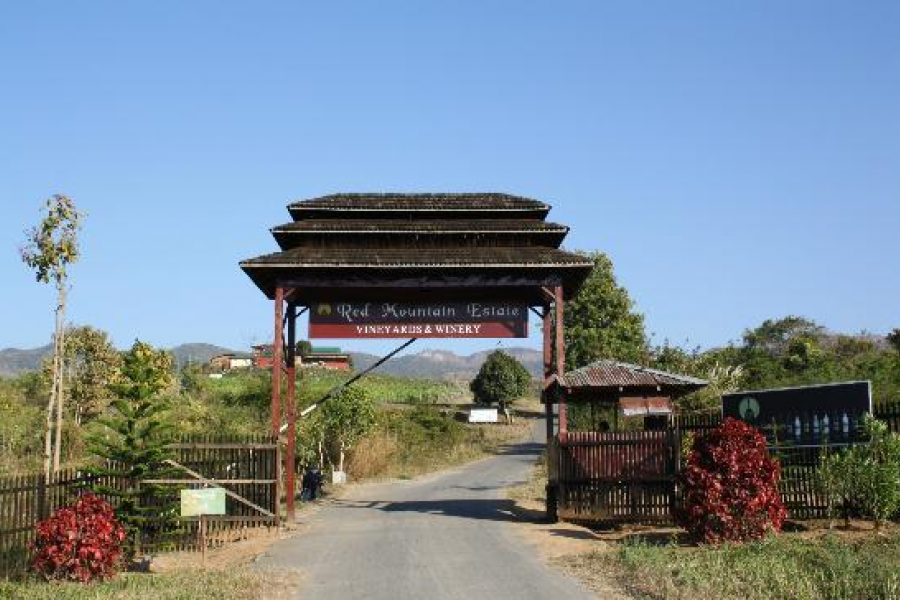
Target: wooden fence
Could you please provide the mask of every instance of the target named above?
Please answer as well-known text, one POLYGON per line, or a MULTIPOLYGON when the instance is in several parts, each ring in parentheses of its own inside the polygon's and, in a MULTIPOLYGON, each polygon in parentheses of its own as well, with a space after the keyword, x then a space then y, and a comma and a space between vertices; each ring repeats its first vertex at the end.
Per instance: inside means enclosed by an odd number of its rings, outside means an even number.
POLYGON ((722 419, 719 413, 707 414, 681 414, 668 416, 668 428, 681 431, 704 431, 720 426, 722 419))
MULTIPOLYGON (((582 432, 568 433, 565 439, 555 441, 549 454, 551 479, 557 486, 558 514, 565 519, 605 522, 672 523, 681 504, 681 494, 677 478, 682 466, 681 455, 682 434, 679 430, 617 433, 582 432)), ((825 454, 844 448, 846 444, 802 446, 786 445, 769 447, 770 453, 781 462, 782 472, 779 486, 781 497, 791 519, 828 518, 828 500, 819 490, 817 483, 818 465, 825 454)))
POLYGON ((779 487, 781 498, 790 518, 797 519, 825 518, 829 517, 827 498, 819 489, 817 482, 817 473, 821 458, 829 452, 845 447, 845 443, 832 445, 804 445, 796 446, 786 445, 769 447, 769 453, 781 463, 781 476, 779 487))
MULTIPOLYGON (((683 431, 703 431, 717 427, 721 424, 722 418, 719 413, 704 413, 702 414, 686 414, 672 415, 668 417, 668 428, 683 431)), ((900 401, 881 403, 873 405, 873 416, 886 423, 891 431, 900 433, 900 401)))
POLYGON ((874 416, 880 420, 885 421, 888 425, 889 429, 894 432, 900 433, 900 401, 894 401, 894 402, 879 404, 874 407, 874 416))
POLYGON ((595 520, 607 522, 666 522, 670 520, 676 498, 676 482, 679 460, 679 436, 673 431, 650 431, 611 433, 589 432, 572 432, 559 442, 555 451, 557 463, 555 473, 558 483, 558 504, 560 517, 576 520, 595 520))
MULTIPOLYGON (((205 436, 181 440, 172 446, 173 456, 176 463, 256 505, 275 516, 266 515, 229 495, 226 501, 227 516, 221 517, 208 517, 208 541, 212 546, 247 536, 251 529, 276 526, 280 497, 278 485, 280 454, 276 440, 268 436, 215 437, 205 436)), ((110 478, 97 479, 77 469, 67 469, 47 478, 43 474, 0 478, 0 577, 17 574, 26 564, 28 544, 34 539, 34 525, 73 500, 90 484, 98 483, 115 489, 126 483, 110 478)), ((197 519, 183 519, 176 534, 163 540, 144 539, 141 546, 146 550, 197 550, 197 519)), ((163 502, 177 502, 180 489, 204 486, 204 482, 178 468, 175 476, 160 485, 172 492, 163 502)), ((109 499, 115 505, 115 497, 109 499)))

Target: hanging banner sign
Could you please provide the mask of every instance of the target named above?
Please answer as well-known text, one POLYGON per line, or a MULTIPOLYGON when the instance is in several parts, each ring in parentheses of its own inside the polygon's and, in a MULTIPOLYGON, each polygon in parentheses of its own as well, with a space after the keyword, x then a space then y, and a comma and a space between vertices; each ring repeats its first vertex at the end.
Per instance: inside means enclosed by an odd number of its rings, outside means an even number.
POLYGON ((526 304, 506 303, 399 303, 393 302, 345 303, 314 303, 310 308, 309 337, 331 339, 346 338, 523 338, 528 336, 528 308, 526 304))

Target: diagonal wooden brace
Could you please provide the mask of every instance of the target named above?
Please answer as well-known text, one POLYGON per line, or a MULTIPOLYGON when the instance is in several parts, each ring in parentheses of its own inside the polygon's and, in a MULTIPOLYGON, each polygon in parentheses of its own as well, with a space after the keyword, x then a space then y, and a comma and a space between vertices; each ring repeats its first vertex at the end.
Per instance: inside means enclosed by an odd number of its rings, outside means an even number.
POLYGON ((203 483, 212 487, 223 489, 226 495, 251 508, 258 511, 266 516, 275 518, 276 515, 231 491, 218 484, 215 480, 211 480, 204 477, 198 473, 170 459, 167 459, 163 462, 183 471, 192 477, 203 483))

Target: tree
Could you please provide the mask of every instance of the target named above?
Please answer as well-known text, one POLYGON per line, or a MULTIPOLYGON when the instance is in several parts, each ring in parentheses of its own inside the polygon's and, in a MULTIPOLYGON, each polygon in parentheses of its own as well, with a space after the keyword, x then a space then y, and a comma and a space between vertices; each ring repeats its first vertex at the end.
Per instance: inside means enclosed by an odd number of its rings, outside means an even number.
POLYGON ((345 453, 349 450, 365 435, 371 430, 375 423, 375 408, 374 403, 369 393, 360 388, 350 387, 345 389, 339 394, 324 402, 322 406, 322 417, 327 438, 337 446, 338 454, 338 471, 344 472, 345 453))
POLYGON ((900 328, 895 328, 886 338, 889 344, 900 354, 900 328))
POLYGON ((299 420, 296 432, 296 464, 306 467, 315 466, 324 467, 325 459, 326 433, 326 424, 321 411, 316 411, 299 420))
POLYGON ((601 252, 587 254, 594 262, 593 269, 578 294, 572 299, 565 303, 564 323, 565 327, 566 363, 570 368, 578 368, 599 359, 613 359, 638 363, 644 361, 648 353, 648 342, 644 327, 643 315, 633 312, 633 303, 626 289, 617 284, 611 260, 601 252))
POLYGON ((745 331, 743 338, 745 347, 749 349, 762 349, 773 355, 783 354, 791 342, 797 339, 805 339, 810 340, 818 338, 824 332, 824 328, 813 321, 802 317, 792 315, 778 319, 768 319, 755 329, 745 331))
POLYGON ((49 475, 51 468, 51 453, 53 472, 59 471, 64 403, 64 378, 65 316, 67 296, 68 267, 79 259, 79 252, 77 235, 81 226, 82 216, 71 199, 63 195, 54 195, 44 203, 46 214, 37 226, 26 232, 26 242, 20 251, 22 260, 34 270, 37 282, 55 284, 57 293, 56 317, 55 321, 51 392, 48 403, 45 434, 44 467, 45 474, 49 475), (55 404, 55 445, 52 438, 55 404))
MULTIPOLYGON (((112 344, 106 332, 89 326, 79 326, 66 328, 64 353, 70 398, 72 403, 75 423, 79 425, 100 415, 105 409, 111 396, 110 386, 118 376, 121 356, 112 344)), ((52 369, 49 363, 44 366, 44 375, 50 378, 52 369)))
POLYGON ((489 354, 476 376, 470 384, 470 389, 474 395, 475 402, 479 404, 497 404, 509 421, 508 405, 525 395, 528 391, 531 383, 531 375, 523 365, 514 357, 501 350, 497 350, 489 354))
POLYGON ((163 415, 170 405, 160 394, 174 383, 173 357, 167 352, 159 350, 137 340, 130 350, 122 356, 121 380, 111 386, 116 398, 110 403, 115 413, 97 420, 107 429, 91 437, 91 449, 94 454, 107 462, 107 466, 90 470, 96 477, 111 478, 124 483, 121 487, 112 487, 101 484, 93 485, 95 493, 119 498, 117 515, 129 534, 132 556, 139 544, 139 535, 161 538, 171 531, 175 514, 174 505, 166 500, 166 492, 162 487, 141 483, 146 479, 165 479, 173 470, 165 462, 170 456, 169 446, 173 440, 171 427, 164 422, 163 415))

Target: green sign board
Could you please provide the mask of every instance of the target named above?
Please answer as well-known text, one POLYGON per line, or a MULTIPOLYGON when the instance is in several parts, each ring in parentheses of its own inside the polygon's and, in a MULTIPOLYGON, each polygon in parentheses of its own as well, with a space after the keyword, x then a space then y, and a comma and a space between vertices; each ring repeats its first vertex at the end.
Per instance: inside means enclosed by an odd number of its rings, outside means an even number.
POLYGON ((226 515, 225 490, 222 488, 206 488, 204 489, 182 489, 180 493, 181 503, 181 517, 192 517, 204 515, 226 515))

